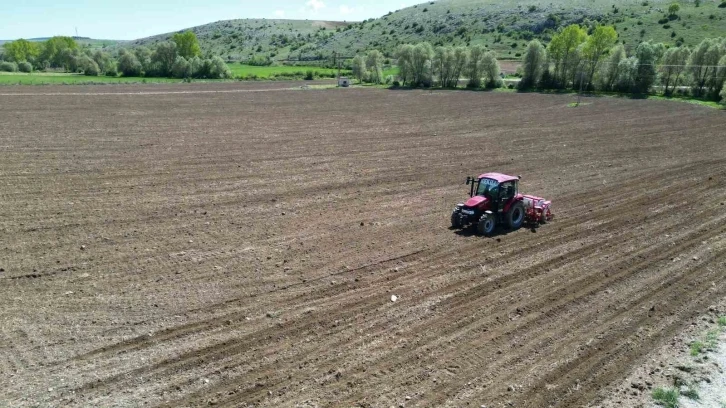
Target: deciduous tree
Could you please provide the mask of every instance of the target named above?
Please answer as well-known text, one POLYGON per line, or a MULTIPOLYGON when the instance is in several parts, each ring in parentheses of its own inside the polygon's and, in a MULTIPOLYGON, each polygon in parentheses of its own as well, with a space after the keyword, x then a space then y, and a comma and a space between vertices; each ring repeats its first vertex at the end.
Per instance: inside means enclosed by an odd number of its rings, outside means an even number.
POLYGON ((546 50, 539 40, 534 40, 528 43, 523 62, 523 75, 519 85, 521 89, 529 89, 537 86, 546 67, 547 61, 547 55, 546 50))
POLYGON ((383 81, 383 65, 384 55, 380 51, 376 50, 372 50, 367 54, 366 63, 366 67, 371 82, 379 84, 383 81))
POLYGON ((480 45, 475 45, 470 48, 468 62, 466 72, 469 81, 467 86, 471 88, 477 88, 481 87, 482 79, 484 72, 483 73, 484 57, 486 51, 484 47, 480 45))
POLYGON ((414 48, 412 56, 413 86, 430 86, 432 81, 432 61, 434 54, 433 48, 430 43, 426 42, 417 44, 414 48))
POLYGON ((610 54, 603 64, 602 71, 600 75, 601 81, 601 89, 608 91, 614 90, 614 88, 617 84, 620 77, 620 70, 623 66, 621 64, 627 57, 624 46, 621 44, 610 50, 610 54))
POLYGON ((585 61, 585 65, 587 70, 587 82, 589 88, 592 85, 594 76, 603 57, 606 51, 613 47, 617 39, 617 33, 612 26, 597 26, 593 32, 588 38, 583 49, 583 57, 585 61))
POLYGON ((57 36, 51 38, 44 43, 43 44, 40 59, 52 67, 56 67, 57 68, 66 66, 68 64, 67 57, 69 54, 64 50, 74 50, 78 49, 78 45, 74 39, 70 37, 61 36, 57 36))
POLYGON ((398 61, 399 73, 399 77, 401 81, 404 86, 409 83, 413 80, 413 52, 414 46, 410 44, 404 44, 399 47, 396 53, 396 57, 398 61))
POLYGON ((175 33, 172 38, 173 41, 176 45, 176 50, 178 55, 186 59, 189 59, 197 56, 201 56, 201 50, 196 34, 189 30, 182 33, 175 33))
POLYGON ((485 87, 490 89, 495 88, 501 87, 502 81, 500 76, 501 72, 500 66, 493 51, 490 51, 485 53, 482 59, 482 68, 484 76, 486 79, 485 87))
POLYGON ((687 62, 691 52, 686 46, 670 48, 666 51, 662 60, 662 65, 660 66, 661 82, 664 86, 664 95, 670 95, 675 88, 678 87, 683 73, 685 71, 687 62), (668 88, 673 84, 673 89, 668 88))
POLYGON ((555 78, 559 82, 561 87, 566 87, 572 70, 573 56, 577 51, 578 47, 587 40, 587 32, 578 25, 574 24, 567 27, 553 37, 548 47, 549 54, 555 64, 555 78))
POLYGON ((140 76, 142 73, 142 66, 137 57, 135 53, 127 52, 126 50, 122 50, 120 54, 118 65, 118 69, 123 76, 131 77, 140 76))
POLYGON ((354 77, 361 83, 366 79, 367 75, 366 62, 363 56, 358 55, 353 59, 352 64, 352 72, 354 77))
POLYGON ((15 41, 5 43, 3 46, 5 53, 9 60, 17 63, 25 61, 34 62, 41 52, 41 45, 36 42, 32 42, 24 39, 20 39, 15 41))
POLYGON ((156 48, 151 57, 151 62, 156 65, 159 71, 157 75, 170 77, 172 67, 177 56, 176 43, 167 41, 159 44, 156 48))
POLYGON ((643 42, 636 47, 635 57, 637 58, 638 62, 637 72, 635 80, 635 87, 634 92, 639 93, 648 93, 650 89, 655 82, 656 78, 656 74, 657 51, 655 45, 650 42, 643 42))

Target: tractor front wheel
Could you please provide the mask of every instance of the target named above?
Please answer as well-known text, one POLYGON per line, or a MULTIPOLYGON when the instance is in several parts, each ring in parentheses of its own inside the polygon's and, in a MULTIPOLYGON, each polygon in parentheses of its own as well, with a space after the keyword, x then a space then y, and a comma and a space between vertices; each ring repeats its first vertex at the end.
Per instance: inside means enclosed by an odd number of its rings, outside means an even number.
POLYGON ((462 227, 461 217, 459 213, 455 211, 454 211, 451 216, 451 226, 456 229, 458 229, 462 227))
POLYGON ((482 235, 489 236, 493 235, 496 225, 496 223, 493 215, 485 214, 480 219, 478 223, 477 228, 478 232, 482 235))
POLYGON ((525 211, 523 203, 520 201, 515 203, 514 203, 507 214, 507 222, 510 229, 515 230, 520 229, 524 221, 525 215, 525 211))

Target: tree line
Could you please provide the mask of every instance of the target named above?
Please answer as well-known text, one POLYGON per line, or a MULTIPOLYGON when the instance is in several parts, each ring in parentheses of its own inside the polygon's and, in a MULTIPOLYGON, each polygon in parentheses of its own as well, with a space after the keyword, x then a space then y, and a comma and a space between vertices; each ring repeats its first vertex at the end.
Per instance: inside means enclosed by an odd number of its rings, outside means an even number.
POLYGON ((170 40, 159 43, 152 49, 142 46, 131 49, 120 49, 115 55, 101 50, 93 51, 89 49, 84 49, 71 37, 55 37, 43 42, 35 42, 21 39, 3 44, 4 52, 2 56, 5 61, 0 63, 0 71, 13 71, 29 72, 51 68, 65 69, 67 72, 80 73, 90 76, 106 75, 111 76, 121 75, 135 77, 149 77, 200 78, 214 79, 229 78, 233 76, 224 60, 218 56, 203 58, 197 37, 192 31, 174 34, 170 40))
POLYGON ((622 44, 617 44, 617 33, 613 27, 599 26, 590 33, 578 25, 571 25, 558 32, 546 47, 537 40, 530 41, 524 55, 520 89, 579 89, 644 94, 650 93, 657 84, 661 85, 663 95, 687 94, 716 101, 726 98, 724 83, 726 79, 726 38, 705 39, 693 49, 686 46, 669 47, 661 43, 641 42, 630 56, 622 44))
MULTIPOLYGON (((417 87, 425 87, 438 86, 446 88, 454 88, 458 86, 459 81, 462 76, 468 78, 467 88, 497 88, 503 85, 500 75, 501 71, 495 53, 478 44, 470 47, 439 46, 435 48, 427 42, 417 44, 406 44, 399 46, 395 54, 399 70, 397 79, 393 85, 417 87)), ((364 57, 359 55, 355 57, 352 63, 353 76, 361 82, 380 83, 384 82, 382 70, 384 55, 377 50, 372 50, 364 57)))
MULTIPOLYGON (((586 28, 575 24, 564 28, 554 35, 546 47, 538 40, 530 41, 524 54, 523 64, 516 74, 521 77, 518 87, 522 90, 537 89, 563 89, 644 94, 651 93, 658 84, 664 95, 670 96, 676 93, 717 101, 726 99, 726 38, 705 39, 693 49, 686 46, 668 46, 661 43, 641 42, 630 55, 623 45, 618 43, 618 35, 614 27, 598 25, 586 28)), ((374 49, 365 56, 356 56, 351 65, 355 79, 373 83, 391 82, 403 86, 456 88, 462 78, 466 78, 468 88, 497 88, 503 85, 499 66, 495 53, 479 45, 468 47, 439 46, 435 48, 425 43, 401 45, 394 54, 399 70, 396 81, 382 78, 383 54, 374 49)))

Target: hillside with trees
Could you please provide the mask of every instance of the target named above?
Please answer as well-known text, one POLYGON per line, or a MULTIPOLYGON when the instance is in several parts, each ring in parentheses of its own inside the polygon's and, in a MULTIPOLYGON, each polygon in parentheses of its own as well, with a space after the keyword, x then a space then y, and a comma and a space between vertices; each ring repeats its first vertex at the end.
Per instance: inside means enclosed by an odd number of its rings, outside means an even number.
MULTIPOLYGON (((693 47, 706 38, 714 38, 726 33, 726 0, 631 0, 612 2, 601 0, 572 1, 568 0, 541 1, 537 0, 438 0, 391 12, 379 18, 354 23, 338 22, 254 19, 221 21, 189 29, 197 35, 204 52, 231 60, 253 61, 328 58, 336 51, 344 55, 353 55, 375 49, 391 58, 401 44, 428 42, 434 47, 442 45, 461 46, 480 45, 504 58, 521 59, 529 41, 536 39, 547 45, 560 28, 579 23, 590 31, 597 25, 611 25, 618 31, 618 42, 631 52, 643 41, 652 41, 670 46, 683 45, 693 47), (676 3, 677 9, 670 9, 676 3)), ((129 46, 143 45, 148 46, 170 39, 173 32, 131 42, 129 46)))
MULTIPOLYGON (((241 19, 216 22, 183 30, 193 32, 197 37, 205 56, 217 55, 227 60, 251 62, 256 65, 268 64, 275 60, 298 59, 302 56, 308 58, 330 56, 329 50, 320 50, 319 46, 336 33, 339 28, 347 27, 348 23, 343 22, 291 20, 241 19)), ((170 40, 175 33, 166 33, 125 43, 122 47, 135 47, 139 46, 154 47, 159 43, 170 40)))

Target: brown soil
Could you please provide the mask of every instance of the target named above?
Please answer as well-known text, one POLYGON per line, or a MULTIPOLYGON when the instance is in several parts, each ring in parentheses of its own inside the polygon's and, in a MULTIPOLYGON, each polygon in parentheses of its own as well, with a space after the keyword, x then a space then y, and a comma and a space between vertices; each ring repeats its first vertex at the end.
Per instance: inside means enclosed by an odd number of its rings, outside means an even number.
MULTIPOLYGON (((177 93, 181 86, 93 87, 67 95, 68 87, 17 88, 3 96, 0 106, 0 346, 1 406, 371 406, 469 406, 571 407, 598 403, 635 368, 726 294, 726 158, 724 147, 725 112, 679 103, 594 97, 578 108, 567 107, 574 97, 511 93, 395 91, 365 89, 177 93), (465 177, 488 170, 523 175, 522 190, 553 199, 557 220, 534 231, 522 230, 488 238, 448 229, 451 207, 466 197, 465 177)), ((224 85, 191 87, 197 91, 268 89, 272 85, 224 85)))

